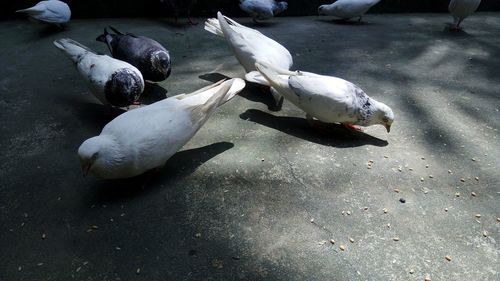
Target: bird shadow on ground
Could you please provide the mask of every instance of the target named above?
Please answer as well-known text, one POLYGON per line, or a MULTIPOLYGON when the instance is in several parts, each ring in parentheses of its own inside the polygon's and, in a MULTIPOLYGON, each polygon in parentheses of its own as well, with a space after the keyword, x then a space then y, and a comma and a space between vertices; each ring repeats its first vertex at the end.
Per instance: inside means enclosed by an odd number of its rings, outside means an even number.
POLYGON ((463 29, 455 30, 452 29, 454 25, 451 23, 445 23, 445 27, 443 29, 440 33, 443 34, 448 37, 459 37, 464 38, 468 37, 472 37, 474 36, 468 33, 463 29))
POLYGON ((146 105, 151 104, 164 99, 168 97, 167 95, 168 91, 156 83, 146 82, 144 91, 139 99, 139 102, 146 105))
POLYGON ((250 82, 246 82, 246 86, 244 90, 239 93, 239 97, 240 96, 250 101, 264 103, 268 108, 268 110, 276 112, 282 109, 276 103, 269 89, 269 87, 250 82))
POLYGON ((167 186, 172 185, 193 173, 200 166, 214 157, 234 147, 234 144, 229 142, 220 142, 197 148, 180 151, 173 155, 162 168, 147 172, 143 174, 132 178, 112 180, 99 180, 91 187, 87 196, 87 200, 92 204, 100 204, 108 202, 120 201, 141 196, 151 192, 157 191, 167 186))
POLYGON ((307 141, 322 145, 336 147, 340 148, 355 147, 366 145, 370 145, 382 147, 388 145, 387 141, 369 135, 361 132, 353 132, 348 130, 339 124, 328 124, 320 122, 321 132, 317 129, 314 129, 305 118, 276 116, 256 109, 250 109, 240 115, 240 118, 246 120, 251 121, 307 141))
POLYGON ((197 76, 201 79, 214 83, 218 82, 225 79, 231 79, 231 78, 222 74, 213 72, 215 73, 208 73, 197 76))

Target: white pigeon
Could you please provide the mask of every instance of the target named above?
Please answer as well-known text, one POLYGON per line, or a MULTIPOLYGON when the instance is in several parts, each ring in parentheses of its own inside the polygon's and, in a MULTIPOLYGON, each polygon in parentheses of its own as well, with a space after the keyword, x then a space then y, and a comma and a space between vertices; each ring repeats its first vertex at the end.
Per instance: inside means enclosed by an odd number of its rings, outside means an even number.
POLYGON ((326 123, 340 123, 350 129, 361 131, 358 125, 365 126, 380 124, 389 132, 394 119, 393 111, 386 105, 370 97, 359 87, 343 79, 306 72, 297 71, 293 72, 288 70, 277 68, 266 63, 257 62, 256 67, 277 91, 281 94, 288 100, 301 109, 306 112, 308 121, 314 118, 326 123))
MULTIPOLYGON (((244 68, 247 73, 244 78, 248 81, 266 86, 270 85, 255 68, 255 62, 260 61, 265 62, 281 68, 288 69, 293 65, 293 59, 290 53, 285 47, 256 30, 242 25, 218 12, 217 19, 213 18, 208 19, 205 23, 205 29, 211 33, 225 38, 231 50, 239 62, 244 68)), ((277 95, 275 91, 271 88, 271 92, 277 103, 278 107, 282 105, 283 98, 277 95)))
POLYGON ((358 21, 361 21, 363 15, 373 6, 377 4, 381 0, 338 0, 332 4, 326 5, 321 5, 318 9, 319 15, 323 15, 332 16, 346 20, 358 17, 358 21))
POLYGON ((71 11, 68 5, 62 1, 56 0, 50 0, 46 1, 42 1, 38 3, 34 6, 26 9, 15 11, 19 13, 24 13, 28 14, 31 19, 56 25, 62 28, 65 27, 70 20, 71 16, 71 11))
POLYGON ((453 29, 456 30, 460 30, 460 23, 467 17, 476 11, 479 6, 481 2, 481 0, 451 0, 448 8, 454 19, 454 25, 453 29))
POLYGON ((254 22, 257 22, 257 20, 266 20, 271 18, 287 9, 289 3, 282 1, 283 2, 278 2, 274 0, 241 0, 239 5, 241 9, 251 16, 254 22))
POLYGON ((126 62, 104 55, 97 54, 87 47, 71 39, 64 38, 54 41, 54 45, 64 53, 69 58, 74 62, 77 69, 82 78, 86 81, 89 88, 96 98, 104 104, 110 104, 114 106, 123 107, 128 106, 137 101, 143 91, 145 86, 142 74, 137 68, 126 62))
POLYGON ((147 171, 163 166, 169 158, 173 155, 189 141, 219 106, 232 98, 245 87, 245 83, 242 79, 237 78, 225 81, 221 81, 190 94, 182 94, 121 114, 106 125, 99 136, 93 137, 84 141, 78 150, 80 161, 84 175, 89 173, 99 178, 107 179, 128 178, 142 174, 147 171))

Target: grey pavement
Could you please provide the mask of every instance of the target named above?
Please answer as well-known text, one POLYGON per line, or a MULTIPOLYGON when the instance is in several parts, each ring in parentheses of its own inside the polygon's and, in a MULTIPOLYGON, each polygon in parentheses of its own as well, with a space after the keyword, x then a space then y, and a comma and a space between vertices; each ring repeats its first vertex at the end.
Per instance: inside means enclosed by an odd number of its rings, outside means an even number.
POLYGON ((321 132, 309 126, 302 111, 285 101, 282 111, 274 111, 269 94, 250 84, 240 95, 222 107, 195 136, 142 188, 145 177, 113 181, 82 177, 76 150, 84 140, 97 134, 116 113, 95 101, 69 60, 51 44, 56 38, 69 37, 105 54, 107 46, 94 40, 106 25, 157 39, 171 51, 174 69, 169 80, 148 87, 144 100, 190 92, 224 77, 241 77, 244 73, 224 41, 204 31, 202 26, 175 26, 167 19, 113 19, 73 20, 68 31, 59 32, 24 21, 0 22, 0 219, 0 280, 15 280, 423 280, 427 276, 434 280, 500 280, 500 171, 500 112, 500 13, 477 13, 464 21, 465 32, 455 33, 444 30, 451 17, 446 14, 366 15, 364 24, 334 22, 319 17, 277 18, 262 26, 255 27, 249 18, 235 19, 255 28, 286 46, 293 55, 296 69, 340 77, 356 83, 370 95, 392 107, 397 118, 389 135, 381 125, 367 128, 364 133, 351 133, 336 124, 321 132))

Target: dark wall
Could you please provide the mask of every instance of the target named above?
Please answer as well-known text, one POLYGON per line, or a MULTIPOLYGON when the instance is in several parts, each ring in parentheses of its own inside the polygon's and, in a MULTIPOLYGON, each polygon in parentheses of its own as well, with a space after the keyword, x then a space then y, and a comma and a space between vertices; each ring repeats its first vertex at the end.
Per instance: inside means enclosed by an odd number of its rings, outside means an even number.
MULTIPOLYGON (((105 17, 153 17, 171 15, 168 8, 163 5, 157 0, 69 0, 74 18, 105 17)), ((446 12, 449 0, 383 0, 373 8, 372 12, 378 13, 391 12, 446 12)), ((239 0, 198 0, 194 6, 192 12, 192 16, 212 16, 219 10, 228 15, 233 16, 244 16, 238 7, 239 0)), ((289 8, 283 15, 290 16, 316 15, 318 6, 322 4, 329 4, 334 0, 288 0, 289 8)), ((36 4, 40 0, 4 0, 0 2, 0 17, 3 19, 22 17, 17 15, 13 11, 36 4)), ((481 11, 500 11, 500 1, 496 0, 483 0, 479 9, 481 11)), ((187 2, 190 0, 175 0, 181 2, 187 2)))

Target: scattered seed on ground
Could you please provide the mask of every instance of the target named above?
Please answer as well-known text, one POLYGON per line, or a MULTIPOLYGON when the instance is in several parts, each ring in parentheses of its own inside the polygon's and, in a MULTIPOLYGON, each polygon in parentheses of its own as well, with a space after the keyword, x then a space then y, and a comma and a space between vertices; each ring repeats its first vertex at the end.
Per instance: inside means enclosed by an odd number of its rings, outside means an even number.
POLYGON ((414 269, 410 269, 409 273, 412 274, 416 273, 415 272, 415 270, 414 269))
POLYGON ((463 178, 460 179, 461 182, 465 182, 465 179, 463 178))
POLYGON ((447 261, 451 261, 452 259, 452 257, 448 255, 446 256, 445 257, 445 258, 447 261))
POLYGON ((395 237, 394 236, 393 241, 397 241, 396 242, 400 240, 400 238, 399 237, 395 237))
POLYGON ((349 211, 346 212, 347 215, 351 215, 351 212, 349 211))
POLYGON ((340 245, 339 248, 341 251, 345 251, 346 249, 347 248, 343 245, 340 245))
POLYGON ((475 177, 475 180, 478 181, 479 181, 479 177, 475 177))
POLYGON ((421 160, 425 160, 425 157, 421 157, 421 160))
POLYGON ((434 178, 434 176, 433 175, 429 175, 429 178, 434 178))
POLYGON ((471 158, 472 161, 477 161, 477 159, 475 158, 471 158))
POLYGON ((324 240, 319 242, 318 241, 318 245, 323 245, 327 243, 328 242, 324 240))
POLYGON ((18 268, 18 271, 21 271, 22 269, 22 267, 20 265, 18 268))
POLYGON ((136 274, 140 274, 141 273, 141 269, 139 268, 137 268, 136 273, 136 274))
POLYGON ((397 187, 396 189, 395 187, 394 192, 399 193, 400 191, 397 187))
POLYGON ((335 244, 335 240, 334 239, 330 239, 329 241, 331 244, 335 244))
POLYGON ((422 178, 421 176, 420 181, 423 182, 424 180, 423 176, 422 178))
POLYGON ((426 276, 428 277, 425 277, 424 281, 432 281, 430 277, 426 276))
POLYGON ((195 236, 197 238, 201 238, 202 234, 201 236, 201 233, 196 233, 195 236))
POLYGON ((500 217, 497 217, 497 221, 500 222, 500 217))
POLYGON ((476 197, 478 195, 474 192, 471 192, 471 196, 476 197))
POLYGON ((456 197, 460 197, 460 192, 456 192, 455 195, 456 197))
POLYGON ((385 157, 386 159, 390 157, 386 155, 384 155, 384 159, 385 157))
POLYGON ((389 223, 388 222, 386 226, 388 227, 386 228, 391 228, 391 224, 389 223))
POLYGON ((477 218, 481 218, 481 213, 480 215, 479 213, 474 216, 477 218))
POLYGON ((386 213, 388 213, 388 209, 387 208, 383 208, 383 212, 386 213))
POLYGON ((47 236, 44 232, 41 237, 42 239, 46 239, 47 236))
POLYGON ((428 163, 426 166, 425 164, 425 168, 429 168, 429 167, 428 163))
POLYGON ((81 269, 81 267, 79 267, 74 271, 79 272, 81 269))
POLYGON ((310 218, 310 222, 313 223, 315 222, 313 217, 311 220, 310 218))
POLYGON ((399 202, 404 203, 407 201, 403 198, 401 198, 400 197, 399 202))
POLYGON ((444 208, 444 211, 447 212, 448 212, 448 208, 444 208))
POLYGON ((447 173, 452 174, 452 171, 450 170, 447 171, 449 172, 447 173))
POLYGON ((484 230, 482 234, 483 234, 484 237, 488 237, 489 235, 488 231, 484 230))
POLYGON ((353 238, 349 237, 349 241, 352 243, 356 242, 355 241, 353 238))

